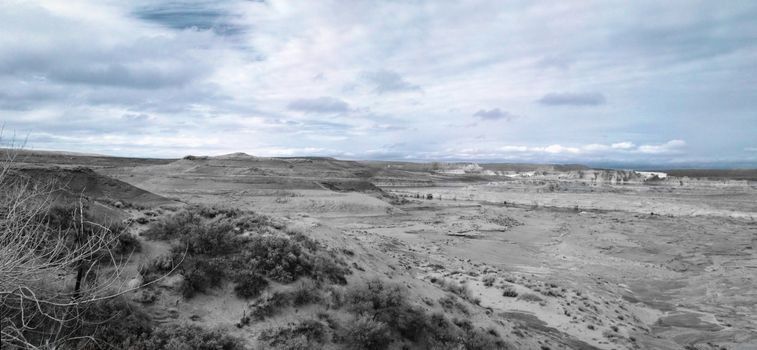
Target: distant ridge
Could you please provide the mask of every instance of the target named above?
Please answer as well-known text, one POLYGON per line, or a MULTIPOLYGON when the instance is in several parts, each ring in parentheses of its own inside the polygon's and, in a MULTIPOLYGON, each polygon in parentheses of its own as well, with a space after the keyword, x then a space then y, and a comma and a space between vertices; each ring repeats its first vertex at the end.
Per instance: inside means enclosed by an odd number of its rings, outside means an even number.
POLYGON ((6 153, 7 152, 14 152, 20 155, 30 154, 49 155, 67 156, 90 157, 114 157, 107 155, 94 153, 76 152, 69 151, 51 150, 29 149, 0 148, 0 152, 6 153))
POLYGON ((246 158, 244 159, 251 158, 256 158, 256 157, 243 152, 235 152, 233 153, 226 154, 222 155, 212 157, 218 159, 235 159, 246 158))

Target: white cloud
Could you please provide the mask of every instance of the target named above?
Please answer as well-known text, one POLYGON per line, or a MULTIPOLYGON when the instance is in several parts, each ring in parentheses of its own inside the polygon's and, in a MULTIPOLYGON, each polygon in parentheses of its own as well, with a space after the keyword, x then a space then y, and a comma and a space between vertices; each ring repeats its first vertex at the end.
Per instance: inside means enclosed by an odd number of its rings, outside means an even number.
POLYGON ((672 140, 663 144, 653 145, 642 145, 638 147, 638 151, 642 153, 653 154, 659 154, 680 152, 682 148, 686 146, 686 143, 682 140, 672 140))
POLYGON ((567 147, 556 144, 552 145, 551 145, 544 148, 544 152, 555 154, 567 153, 576 154, 581 152, 582 151, 578 148, 574 147, 567 147))
POLYGON ((529 148, 525 146, 517 146, 507 145, 509 146, 504 146, 500 147, 500 150, 507 153, 512 152, 526 152, 530 149, 529 148))
POLYGON ((626 142, 620 142, 611 144, 611 148, 616 149, 626 150, 635 148, 635 144, 634 143, 625 141, 626 142))
POLYGON ((569 146, 558 144, 542 146, 510 145, 503 145, 492 148, 471 147, 467 148, 451 148, 447 150, 450 154, 455 154, 464 159, 512 159, 512 157, 525 157, 522 159, 545 159, 571 161, 578 160, 624 159, 629 161, 645 155, 681 154, 686 143, 682 140, 673 140, 657 145, 648 145, 636 146, 629 142, 620 142, 607 145, 596 143, 569 146))
POLYGON ((610 146, 609 146, 601 144, 589 144, 584 146, 583 145, 582 149, 589 152, 599 152, 606 151, 614 147, 610 146))

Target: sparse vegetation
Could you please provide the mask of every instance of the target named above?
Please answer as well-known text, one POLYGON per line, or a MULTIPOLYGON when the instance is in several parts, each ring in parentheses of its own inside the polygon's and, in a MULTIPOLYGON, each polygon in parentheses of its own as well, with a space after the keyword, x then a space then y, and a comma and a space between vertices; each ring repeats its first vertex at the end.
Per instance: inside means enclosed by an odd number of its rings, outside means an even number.
POLYGON ((470 315, 470 310, 453 295, 449 295, 449 294, 439 300, 439 304, 446 310, 459 312, 465 315, 470 315))
POLYGON ((245 348, 240 340, 225 333, 219 330, 208 330, 198 326, 188 325, 170 325, 166 326, 162 326, 151 332, 143 335, 126 343, 122 343, 122 348, 146 350, 183 349, 214 350, 242 350, 245 348))
POLYGON ((235 287, 235 291, 238 296, 246 299, 258 297, 268 286, 269 282, 261 275, 257 273, 247 271, 238 275, 236 279, 237 283, 235 287))
POLYGON ((364 343, 377 349, 382 349, 394 339, 401 339, 412 342, 420 342, 428 348, 454 348, 460 346, 464 349, 496 349, 505 348, 506 344, 495 333, 487 332, 473 326, 470 322, 457 320, 451 323, 444 315, 437 314, 429 315, 421 308, 410 304, 405 289, 397 285, 387 284, 379 280, 372 280, 361 286, 351 288, 346 295, 346 305, 349 310, 356 314, 362 328, 370 328, 371 332, 375 337, 371 337, 364 343), (388 327, 388 334, 396 334, 400 337, 389 337, 390 341, 386 342, 375 338, 386 334, 384 327, 388 327), (366 317, 373 322, 365 321, 366 317))
POLYGON ((497 279, 493 276, 487 276, 482 279, 484 286, 488 287, 492 287, 494 284, 496 280, 497 279))
MULTIPOLYGON (((103 313, 114 316, 112 312, 100 312, 116 302, 118 293, 107 287, 116 283, 122 267, 121 255, 127 255, 140 247, 134 240, 119 238, 124 226, 109 223, 105 220, 98 220, 90 215, 88 198, 70 196, 64 187, 54 182, 46 183, 39 179, 30 179, 11 170, 11 162, 0 163, 0 325, 0 341, 5 347, 22 349, 84 347, 89 342, 100 342, 104 339, 116 339, 119 334, 111 334, 107 327, 90 327, 91 323, 103 313), (103 273, 106 268, 110 273, 103 273)), ((12 151, 4 150, 6 159, 13 159, 12 151)))
POLYGON ((260 300, 254 306, 251 313, 252 318, 259 321, 274 315, 283 308, 291 305, 292 299, 290 294, 282 292, 275 292, 260 300))
POLYGON ((173 255, 162 255, 164 256, 159 256, 145 263, 140 264, 138 267, 138 271, 143 278, 145 284, 154 281, 174 269, 179 261, 174 261, 174 258, 181 258, 173 255))
POLYGON ((451 282, 447 280, 443 279, 435 279, 434 283, 438 284, 441 288, 454 294, 476 305, 480 305, 480 299, 473 296, 466 284, 460 284, 453 281, 451 282))
MULTIPOLYGON (((450 320, 442 314, 429 314, 424 309, 409 302, 409 294, 404 287, 379 280, 373 280, 347 288, 343 294, 330 292, 331 297, 314 300, 309 298, 305 299, 326 304, 347 312, 351 315, 346 321, 331 317, 328 312, 319 314, 319 320, 308 320, 265 331, 259 338, 268 345, 281 349, 306 349, 303 347, 322 347, 328 341, 340 344, 349 349, 386 349, 394 344, 417 344, 423 348, 436 349, 505 349, 506 345, 494 328, 483 329, 475 326, 469 321, 461 319, 450 320)), ((301 292, 296 291, 291 293, 276 292, 259 301, 252 311, 249 319, 264 319, 295 302, 301 292)), ((450 295, 451 300, 457 301, 457 297, 450 295)))
POLYGON ((328 333, 327 326, 318 320, 310 319, 305 319, 296 323, 290 324, 285 327, 280 327, 266 330, 261 333, 259 339, 278 349, 293 350, 307 350, 320 347, 327 341, 328 333))
POLYGON ((518 294, 516 290, 515 292, 515 289, 511 287, 505 287, 503 290, 503 294, 501 294, 505 297, 518 297, 518 294))
POLYGON ((357 319, 350 323, 345 330, 344 341, 349 349, 360 350, 382 350, 387 348, 392 341, 392 339, 389 327, 385 323, 366 316, 358 316, 357 319))
MULTIPOLYGON (((298 230, 288 230, 268 217, 238 210, 201 207, 197 206, 186 209, 156 222, 144 234, 155 239, 169 239, 175 242, 172 261, 178 261, 185 254, 181 268, 184 276, 183 293, 187 298, 216 287, 225 280, 230 280, 236 284, 235 289, 240 297, 251 298, 258 296, 267 284, 265 278, 282 283, 291 283, 302 277, 309 277, 319 281, 344 284, 350 271, 345 262, 333 252, 327 249, 298 230)), ((148 274, 159 269, 146 267, 143 271, 148 274)))
POLYGON ((292 302, 294 306, 301 306, 310 304, 320 302, 322 298, 320 294, 319 287, 316 283, 311 280, 301 280, 296 287, 291 293, 292 297, 292 302))
POLYGON ((530 302, 535 302, 540 303, 538 302, 543 302, 543 299, 537 295, 532 293, 526 293, 519 295, 517 298, 520 300, 522 300, 530 302))

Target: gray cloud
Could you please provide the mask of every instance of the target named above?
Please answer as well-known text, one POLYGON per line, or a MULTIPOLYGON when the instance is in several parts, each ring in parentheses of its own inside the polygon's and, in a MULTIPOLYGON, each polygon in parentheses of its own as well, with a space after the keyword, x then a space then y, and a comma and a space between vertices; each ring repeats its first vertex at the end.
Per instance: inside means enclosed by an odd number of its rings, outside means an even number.
POLYGON ((473 114, 473 116, 479 118, 483 120, 496 120, 505 119, 510 120, 515 117, 510 112, 503 111, 498 108, 488 110, 482 109, 473 114))
POLYGON ((235 1, 223 0, 174 0, 168 1, 153 2, 147 5, 139 7, 132 12, 141 19, 157 23, 175 29, 183 29, 210 30, 220 36, 231 36, 243 34, 247 30, 245 26, 241 25, 238 17, 232 13, 226 5, 235 1))
POLYGON ((606 101, 605 96, 599 93, 548 93, 538 100, 536 101, 542 105, 553 106, 559 106, 563 105, 576 106, 596 106, 604 104, 606 101))
POLYGON ((668 65, 726 55, 742 49, 746 45, 757 45, 757 38, 753 34, 757 28, 757 24, 752 20, 757 14, 757 10, 752 4, 736 3, 726 9, 713 3, 703 2, 680 13, 666 18, 668 21, 653 21, 638 25, 653 12, 670 10, 671 8, 661 3, 644 12, 638 11, 622 20, 618 29, 606 38, 609 44, 616 46, 622 50, 619 54, 629 57, 650 57, 668 65))
POLYGON ((348 112, 350 108, 349 104, 339 99, 331 97, 318 97, 320 98, 306 99, 299 99, 291 101, 287 106, 288 109, 308 113, 341 113, 348 112))
POLYGON ((377 71, 367 72, 363 75, 366 81, 373 86, 375 92, 380 94, 390 92, 417 91, 421 89, 420 86, 411 83, 406 80, 396 72, 382 69, 377 71))
POLYGON ((74 65, 51 67, 47 72, 47 76, 60 81, 90 85, 125 86, 136 88, 152 89, 168 86, 183 85, 189 83, 199 72, 192 67, 182 65, 177 62, 163 67, 142 64, 138 65, 131 65, 120 63, 93 63, 87 66, 78 66, 74 65))
POLYGON ((17 47, 0 51, 0 75, 9 76, 25 79, 31 77, 40 77, 53 81, 90 86, 115 86, 142 89, 154 89, 185 85, 211 72, 211 66, 205 59, 194 55, 183 44, 164 38, 156 38, 149 41, 109 47, 87 44, 78 40, 74 41, 59 40, 53 43, 34 46, 37 44, 21 44, 17 47))
POLYGON ((382 132, 383 131, 398 131, 407 130, 407 128, 405 127, 395 125, 387 124, 373 124, 367 129, 374 131, 382 132))
POLYGON ((71 94, 71 92, 62 91, 62 89, 48 86, 29 86, 29 84, 20 84, 17 82, 0 83, 5 89, 0 90, 0 110, 24 111, 34 109, 65 98, 71 94))

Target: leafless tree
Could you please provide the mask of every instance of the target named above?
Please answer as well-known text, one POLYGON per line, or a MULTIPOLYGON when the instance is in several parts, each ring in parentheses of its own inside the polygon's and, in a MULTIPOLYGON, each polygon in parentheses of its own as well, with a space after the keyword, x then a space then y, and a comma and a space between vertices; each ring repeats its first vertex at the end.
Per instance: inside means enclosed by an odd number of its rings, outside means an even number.
POLYGON ((77 209, 70 213, 73 224, 63 228, 54 226, 46 219, 62 186, 51 182, 42 182, 19 175, 13 168, 18 151, 5 149, 0 169, 0 331, 3 348, 40 349, 57 349, 69 344, 92 340, 90 335, 82 334, 83 313, 94 304, 133 291, 134 287, 128 288, 122 275, 124 263, 129 258, 114 254, 112 250, 120 232, 114 232, 106 226, 86 219, 83 198, 75 202, 77 209))

